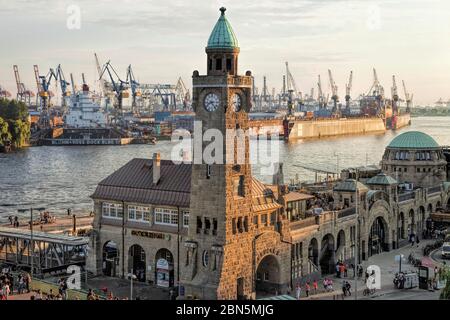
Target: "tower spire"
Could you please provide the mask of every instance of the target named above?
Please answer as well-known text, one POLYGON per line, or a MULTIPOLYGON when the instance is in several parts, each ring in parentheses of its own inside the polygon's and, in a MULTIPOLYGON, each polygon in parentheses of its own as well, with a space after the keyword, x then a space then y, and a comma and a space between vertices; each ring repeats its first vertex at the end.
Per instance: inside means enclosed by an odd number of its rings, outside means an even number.
POLYGON ((221 11, 221 15, 224 16, 225 14, 226 8, 225 7, 221 7, 219 10, 221 11))

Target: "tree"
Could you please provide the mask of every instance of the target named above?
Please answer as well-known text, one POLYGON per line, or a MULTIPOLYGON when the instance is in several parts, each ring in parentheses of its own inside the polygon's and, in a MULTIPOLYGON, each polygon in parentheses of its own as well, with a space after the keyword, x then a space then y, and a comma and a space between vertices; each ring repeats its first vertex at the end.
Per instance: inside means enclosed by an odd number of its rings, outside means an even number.
POLYGON ((0 116, 0 145, 4 145, 6 141, 11 141, 12 139, 11 133, 9 131, 9 126, 7 122, 2 118, 0 116))
POLYGON ((440 299, 443 300, 450 300, 450 271, 448 267, 445 267, 440 271, 439 276, 439 280, 443 280, 446 281, 446 285, 445 286, 442 290, 440 295, 440 299))
POLYGON ((26 121, 28 117, 28 109, 26 105, 22 102, 19 102, 15 100, 0 99, 0 117, 1 117, 6 120, 21 120, 26 121))
POLYGON ((26 144, 30 136, 30 125, 28 122, 18 119, 20 120, 13 120, 9 122, 10 126, 10 131, 12 136, 12 140, 16 148, 20 148, 26 144))

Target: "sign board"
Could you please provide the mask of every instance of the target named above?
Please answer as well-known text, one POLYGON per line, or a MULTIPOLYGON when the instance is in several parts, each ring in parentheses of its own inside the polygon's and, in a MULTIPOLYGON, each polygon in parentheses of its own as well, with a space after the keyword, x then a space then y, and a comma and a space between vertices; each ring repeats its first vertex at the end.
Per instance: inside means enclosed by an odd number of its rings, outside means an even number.
POLYGON ((395 255, 395 262, 405 261, 404 256, 405 255, 401 254, 399 255, 395 255))
POLYGON ((162 259, 158 259, 156 266, 157 269, 169 270, 169 265, 168 260, 160 258, 162 259))

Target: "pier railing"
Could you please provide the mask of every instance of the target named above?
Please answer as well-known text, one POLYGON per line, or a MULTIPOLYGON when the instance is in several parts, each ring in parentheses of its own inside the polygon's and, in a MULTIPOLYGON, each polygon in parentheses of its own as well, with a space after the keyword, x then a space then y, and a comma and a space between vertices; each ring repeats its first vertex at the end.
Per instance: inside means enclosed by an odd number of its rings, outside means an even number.
POLYGON ((410 200, 415 199, 415 192, 407 192, 409 193, 405 193, 401 194, 398 196, 399 202, 402 202, 410 200))
POLYGON ((440 193, 442 189, 440 184, 439 186, 438 184, 438 186, 431 187, 427 189, 427 195, 438 193, 440 193))
POLYGON ((339 211, 337 212, 338 218, 342 218, 350 216, 356 214, 356 207, 350 207, 352 208, 347 208, 339 211))

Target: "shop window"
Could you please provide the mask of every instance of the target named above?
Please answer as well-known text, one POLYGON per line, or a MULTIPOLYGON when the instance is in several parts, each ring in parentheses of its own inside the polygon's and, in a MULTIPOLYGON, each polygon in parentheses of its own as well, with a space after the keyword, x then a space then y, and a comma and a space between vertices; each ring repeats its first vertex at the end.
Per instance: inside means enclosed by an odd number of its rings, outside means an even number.
POLYGON ((150 218, 150 207, 134 206, 128 206, 128 219, 132 221, 138 221, 149 222, 150 218))
POLYGON ((155 224, 167 225, 176 226, 178 225, 178 210, 174 209, 162 208, 155 208, 155 224))

